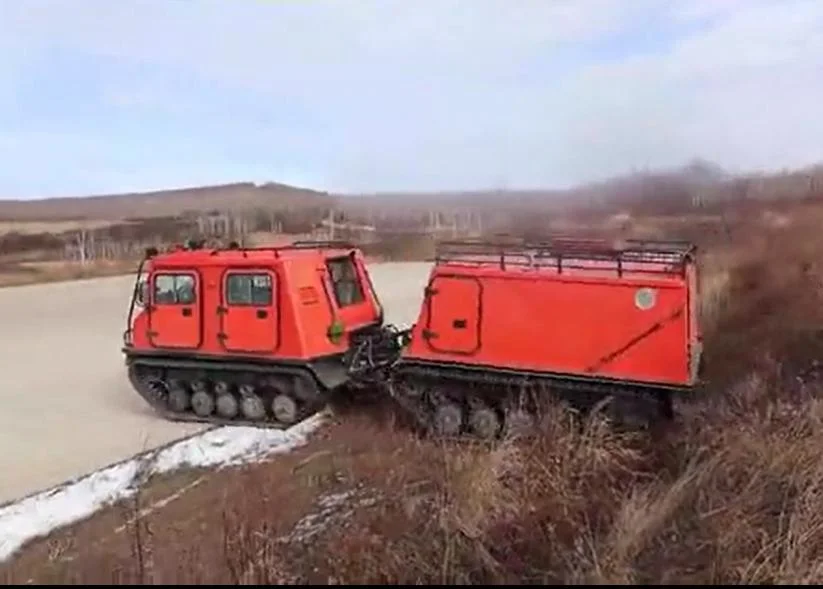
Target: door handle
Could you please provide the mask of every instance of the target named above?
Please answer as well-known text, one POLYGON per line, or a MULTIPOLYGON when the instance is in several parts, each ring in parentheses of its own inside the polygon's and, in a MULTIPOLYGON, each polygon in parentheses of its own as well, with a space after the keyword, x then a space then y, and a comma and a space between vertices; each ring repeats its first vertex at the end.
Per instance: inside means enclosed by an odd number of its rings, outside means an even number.
POLYGON ((258 309, 256 312, 256 317, 260 319, 264 319, 268 316, 268 312, 266 310, 262 309, 258 309))
POLYGON ((182 309, 182 315, 188 317, 190 317, 192 314, 192 309, 187 307, 182 309))
POLYGON ((456 329, 465 329, 467 326, 467 320, 465 319, 457 319, 453 320, 453 328, 456 329))

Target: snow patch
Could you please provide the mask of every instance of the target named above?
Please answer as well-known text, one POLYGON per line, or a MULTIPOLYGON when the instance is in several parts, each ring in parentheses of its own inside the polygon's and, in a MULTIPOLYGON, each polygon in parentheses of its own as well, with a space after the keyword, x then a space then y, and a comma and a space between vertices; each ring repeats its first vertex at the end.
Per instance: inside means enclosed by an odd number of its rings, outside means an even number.
POLYGON ((0 563, 9 558, 25 543, 34 538, 46 535, 60 527, 68 525, 90 516, 103 507, 131 496, 148 477, 173 471, 185 467, 222 467, 256 462, 276 453, 284 453, 305 444, 308 435, 323 423, 325 415, 319 414, 286 430, 228 426, 210 430, 141 454, 48 490, 0 507, 0 563))
POLYGON ((318 499, 315 506, 316 510, 301 518, 295 525, 289 534, 279 537, 277 541, 283 543, 306 542, 322 532, 334 526, 344 525, 354 514, 357 507, 370 507, 378 503, 379 497, 372 489, 360 488, 334 493, 327 493, 318 499))

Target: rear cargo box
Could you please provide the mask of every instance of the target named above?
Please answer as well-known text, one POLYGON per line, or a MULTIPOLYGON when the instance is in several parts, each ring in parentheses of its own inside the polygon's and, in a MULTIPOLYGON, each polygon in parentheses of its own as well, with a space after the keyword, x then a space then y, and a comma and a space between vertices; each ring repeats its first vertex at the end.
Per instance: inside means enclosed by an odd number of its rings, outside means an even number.
POLYGON ((404 353, 404 359, 600 379, 687 388, 695 383, 701 338, 697 318, 695 248, 689 243, 628 241, 620 249, 603 242, 571 239, 555 239, 548 241, 504 245, 486 242, 447 242, 440 245, 411 342, 404 353))

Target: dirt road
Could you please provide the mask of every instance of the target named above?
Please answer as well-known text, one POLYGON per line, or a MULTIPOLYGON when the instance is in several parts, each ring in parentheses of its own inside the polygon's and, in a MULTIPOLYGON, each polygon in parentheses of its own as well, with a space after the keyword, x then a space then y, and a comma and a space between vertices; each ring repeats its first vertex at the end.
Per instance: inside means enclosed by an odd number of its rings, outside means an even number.
MULTIPOLYGON (((0 347, 3 369, 0 373, 0 503, 41 490, 205 428, 201 425, 172 423, 159 418, 146 407, 127 382, 120 350, 133 277, 121 277, 12 288, 0 290, 0 324, 3 330, 0 347)), ((428 263, 391 263, 371 265, 372 278, 385 309, 387 321, 402 325, 414 322, 429 268, 428 263)))

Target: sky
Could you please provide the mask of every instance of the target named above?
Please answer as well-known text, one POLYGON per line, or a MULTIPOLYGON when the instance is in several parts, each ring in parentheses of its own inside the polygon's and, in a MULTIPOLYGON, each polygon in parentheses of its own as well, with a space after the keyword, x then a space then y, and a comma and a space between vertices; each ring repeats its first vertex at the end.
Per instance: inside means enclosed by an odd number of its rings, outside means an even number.
POLYGON ((700 156, 735 172, 799 167, 823 161, 823 3, 819 0, 351 0, 0 0, 0 198, 29 198, 147 190, 237 181, 280 182, 336 192, 542 187, 560 188, 638 169, 676 166, 700 156))

